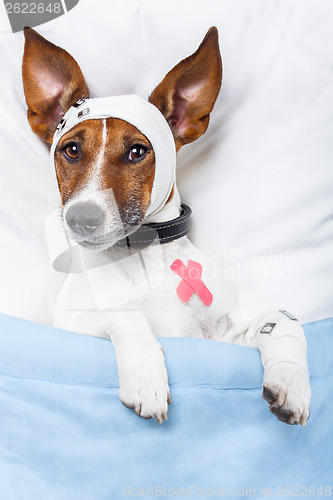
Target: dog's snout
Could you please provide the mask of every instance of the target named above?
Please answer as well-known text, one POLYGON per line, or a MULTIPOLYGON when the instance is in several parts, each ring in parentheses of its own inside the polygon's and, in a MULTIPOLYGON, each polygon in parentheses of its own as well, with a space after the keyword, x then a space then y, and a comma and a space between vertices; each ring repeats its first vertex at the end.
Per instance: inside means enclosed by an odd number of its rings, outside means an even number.
POLYGON ((105 219, 105 214, 103 210, 96 204, 92 202, 81 202, 73 205, 68 209, 65 218, 66 222, 68 226, 74 234, 85 237, 93 235, 102 225, 105 219))

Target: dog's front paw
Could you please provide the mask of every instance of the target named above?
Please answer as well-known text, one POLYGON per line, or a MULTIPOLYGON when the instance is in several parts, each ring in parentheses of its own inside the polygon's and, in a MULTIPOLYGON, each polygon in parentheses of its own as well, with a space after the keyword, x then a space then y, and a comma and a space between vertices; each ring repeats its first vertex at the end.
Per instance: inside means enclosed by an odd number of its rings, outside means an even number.
POLYGON ((278 363, 265 370, 263 389, 263 398, 269 403, 271 412, 280 420, 288 424, 295 425, 300 423, 304 427, 310 415, 310 406, 311 390, 308 376, 296 365, 292 363, 278 363))
POLYGON ((118 364, 120 386, 119 393, 121 402, 127 407, 133 409, 141 417, 145 419, 150 419, 154 416, 160 424, 167 419, 167 410, 170 403, 170 395, 163 351, 159 344, 156 342, 146 345, 132 356, 124 363, 118 364))

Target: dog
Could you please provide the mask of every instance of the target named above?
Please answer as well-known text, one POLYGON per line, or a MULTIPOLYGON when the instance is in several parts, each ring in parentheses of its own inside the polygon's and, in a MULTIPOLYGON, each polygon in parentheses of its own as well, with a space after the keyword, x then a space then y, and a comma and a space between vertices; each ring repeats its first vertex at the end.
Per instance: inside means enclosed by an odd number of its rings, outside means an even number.
POLYGON ((272 413, 283 422, 305 426, 309 415, 311 393, 304 332, 296 319, 284 310, 268 311, 247 322, 240 322, 232 287, 222 278, 217 279, 214 267, 187 238, 191 209, 181 202, 174 175, 176 152, 184 145, 195 141, 206 131, 211 113, 220 90, 222 79, 222 67, 217 28, 210 28, 196 52, 177 64, 151 93, 147 102, 136 96, 118 96, 114 98, 91 98, 79 65, 69 53, 48 41, 28 26, 24 31, 25 45, 22 68, 23 83, 31 129, 43 140, 51 144, 51 162, 54 167, 61 200, 60 209, 64 228, 79 254, 81 272, 69 272, 59 293, 54 315, 54 325, 66 329, 111 339, 116 352, 120 386, 119 393, 121 402, 146 420, 154 417, 161 423, 166 420, 170 395, 163 350, 155 337, 171 336, 200 337, 252 347, 260 350, 264 368, 263 395, 272 413))

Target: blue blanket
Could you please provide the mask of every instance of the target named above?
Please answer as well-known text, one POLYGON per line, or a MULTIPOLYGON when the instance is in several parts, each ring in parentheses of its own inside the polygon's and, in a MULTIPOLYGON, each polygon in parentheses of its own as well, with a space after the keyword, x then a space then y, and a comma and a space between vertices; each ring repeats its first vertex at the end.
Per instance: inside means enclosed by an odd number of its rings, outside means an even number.
POLYGON ((109 500, 136 497, 156 498, 258 497, 265 495, 271 498, 311 496, 324 498, 333 494, 333 320, 329 319, 305 325, 313 396, 310 419, 306 428, 280 423, 268 410, 268 405, 261 397, 263 371, 259 354, 256 350, 207 340, 177 338, 160 340, 165 352, 172 398, 168 421, 160 425, 155 420, 145 421, 123 406, 118 399, 118 379, 114 351, 110 341, 59 330, 4 315, 0 317, 0 498, 4 500, 109 500))

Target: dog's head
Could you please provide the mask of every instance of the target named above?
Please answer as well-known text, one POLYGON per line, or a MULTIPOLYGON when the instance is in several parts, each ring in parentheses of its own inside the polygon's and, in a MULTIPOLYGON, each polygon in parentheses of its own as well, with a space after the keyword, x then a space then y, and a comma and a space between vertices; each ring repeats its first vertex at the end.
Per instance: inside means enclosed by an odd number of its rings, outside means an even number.
MULTIPOLYGON (((56 172, 60 193, 63 218, 72 238, 80 244, 90 248, 101 249, 110 247, 120 239, 136 230, 143 222, 149 206, 155 177, 155 152, 150 140, 136 127, 124 120, 117 118, 88 119, 76 125, 61 137, 56 147, 54 156, 56 172)), ((194 141, 207 130, 210 115, 221 86, 222 68, 217 29, 211 28, 196 52, 176 65, 150 95, 149 100, 163 114, 171 129, 177 150, 183 145, 194 141)), ((33 131, 45 141, 51 143, 60 120, 77 100, 89 98, 88 88, 79 66, 72 56, 62 49, 52 44, 30 28, 25 28, 25 47, 23 59, 23 81, 28 110, 28 120, 33 131)))

